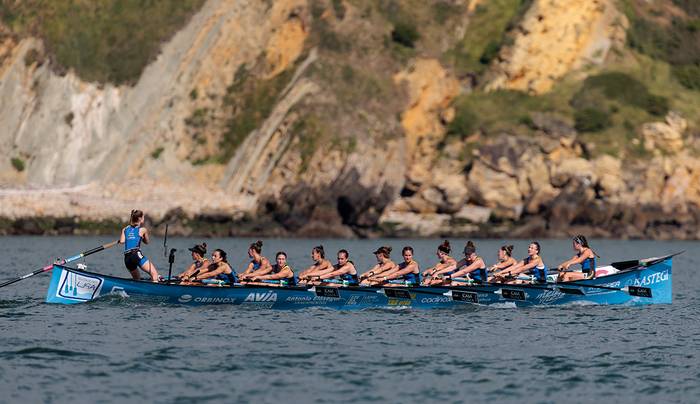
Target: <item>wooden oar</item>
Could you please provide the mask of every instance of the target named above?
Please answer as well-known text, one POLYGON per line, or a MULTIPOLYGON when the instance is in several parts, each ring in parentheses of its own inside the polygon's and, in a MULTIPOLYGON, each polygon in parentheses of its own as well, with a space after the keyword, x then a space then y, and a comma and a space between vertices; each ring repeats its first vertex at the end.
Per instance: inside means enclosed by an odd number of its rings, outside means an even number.
POLYGON ((10 285, 33 276, 37 274, 50 271, 54 265, 63 265, 77 260, 84 257, 104 250, 116 245, 119 241, 114 241, 103 245, 86 251, 74 256, 58 261, 54 264, 52 264, 34 271, 21 277, 10 280, 0 284, 0 288, 10 285))

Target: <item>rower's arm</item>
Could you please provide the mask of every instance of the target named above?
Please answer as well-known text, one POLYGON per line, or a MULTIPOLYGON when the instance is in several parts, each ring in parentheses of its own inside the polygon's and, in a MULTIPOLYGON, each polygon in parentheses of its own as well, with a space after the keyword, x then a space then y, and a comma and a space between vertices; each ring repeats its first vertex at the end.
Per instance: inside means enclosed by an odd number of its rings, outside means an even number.
POLYGON ((125 244, 125 228, 123 228, 120 235, 119 242, 121 244, 125 244))
POLYGON ((212 278, 222 273, 224 273, 225 267, 225 265, 218 265, 217 268, 211 271, 206 271, 208 272, 198 274, 196 277, 197 280, 212 278))
POLYGON ((482 259, 477 260, 471 264, 455 272, 450 276, 453 278, 463 276, 472 272, 484 266, 484 263, 482 259))
POLYGON ((278 273, 265 275, 258 277, 258 279, 265 280, 272 280, 285 279, 293 277, 293 271, 287 265, 287 267, 279 272, 278 273))
POLYGON ((515 275, 529 271, 529 270, 534 268, 541 263, 541 259, 538 260, 529 262, 528 264, 524 264, 519 267, 519 268, 509 271, 507 271, 514 275, 515 275))
MULTIPOLYGON (((390 274, 386 275, 387 280, 397 279, 406 275, 410 273, 414 273, 414 270, 418 269, 417 268, 417 264, 413 263, 409 265, 408 264, 405 268, 401 269, 400 270, 398 265, 396 266, 396 270, 394 271, 390 274)), ((419 271, 416 272, 419 273, 419 271)))
POLYGON ((143 227, 138 231, 142 232, 141 234, 142 240, 144 243, 145 244, 149 244, 150 240, 150 234, 147 228, 143 228, 143 227))
POLYGON ((195 271, 196 267, 197 266, 193 263, 183 272, 175 277, 179 278, 188 277, 195 271))
POLYGON ((457 268, 457 262, 453 260, 448 263, 447 264, 446 262, 444 267, 435 272, 435 275, 439 275, 444 273, 449 272, 457 268))
POLYGON ((350 273, 352 264, 348 263, 350 262, 347 263, 336 270, 324 274, 324 277, 331 278, 350 273))
POLYGON ((381 272, 380 270, 381 266, 380 264, 376 264, 376 265, 366 272, 361 275, 362 278, 368 278, 376 275, 381 272))

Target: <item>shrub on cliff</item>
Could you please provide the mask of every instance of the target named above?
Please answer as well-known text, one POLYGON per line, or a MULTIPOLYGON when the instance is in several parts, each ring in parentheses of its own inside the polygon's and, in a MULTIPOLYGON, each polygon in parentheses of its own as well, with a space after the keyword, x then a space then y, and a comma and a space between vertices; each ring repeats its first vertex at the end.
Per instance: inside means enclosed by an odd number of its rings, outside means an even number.
POLYGON ((55 66, 62 70, 72 68, 82 78, 88 81, 123 83, 131 83, 137 80, 145 66, 158 55, 162 43, 167 40, 184 25, 188 18, 202 6, 205 0, 169 0, 151 1, 129 0, 73 1, 24 0, 20 1, 2 1, 0 19, 17 34, 41 37, 55 66))
POLYGON ((696 65, 683 65, 681 66, 674 66, 672 70, 674 77, 685 87, 692 90, 700 90, 700 66, 696 65))
POLYGON ((608 72, 597 75, 588 77, 584 82, 580 90, 574 96, 571 101, 572 106, 577 110, 581 110, 587 108, 600 108, 600 103, 606 101, 617 101, 625 105, 630 105, 643 109, 652 115, 661 116, 665 115, 669 109, 669 103, 667 98, 651 94, 646 86, 641 82, 629 75, 621 72, 608 72))
POLYGON ((411 22, 407 21, 399 21, 395 24, 391 33, 391 37, 393 41, 410 48, 415 48, 415 43, 420 37, 420 35, 416 28, 411 22))
POLYGON ((580 132, 598 132, 611 126, 610 114, 600 109, 590 107, 579 110, 576 111, 574 116, 575 120, 575 128, 580 132))

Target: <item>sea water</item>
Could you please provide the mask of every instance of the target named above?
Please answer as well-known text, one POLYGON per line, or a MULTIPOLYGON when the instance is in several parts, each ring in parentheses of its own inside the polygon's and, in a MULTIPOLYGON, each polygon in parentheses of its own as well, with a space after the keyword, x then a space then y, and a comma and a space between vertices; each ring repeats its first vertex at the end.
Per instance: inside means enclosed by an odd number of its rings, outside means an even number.
MULTIPOLYGON (((700 271, 700 253, 695 242, 672 242, 592 240, 591 244, 600 256, 599 264, 686 251, 673 260, 673 304, 636 307, 612 306, 577 306, 521 309, 467 306, 447 310, 378 309, 351 311, 312 308, 295 311, 258 310, 239 306, 189 307, 143 303, 113 296, 87 304, 68 306, 44 304, 49 275, 43 274, 0 289, 0 402, 156 402, 249 402, 253 403, 338 402, 655 402, 698 402, 700 398, 700 271)), ((266 239, 263 253, 272 260, 276 252, 284 249, 296 271, 310 265, 311 248, 322 243, 330 259, 341 248, 346 248, 361 273, 375 263, 372 252, 381 244, 394 246, 393 258, 399 262, 401 247, 411 244, 422 269, 435 263, 435 250, 441 240, 336 240, 266 239)), ((66 257, 108 242, 109 238, 65 237, 4 237, 0 239, 0 280, 10 279, 48 264, 57 257, 66 257)), ((167 246, 178 250, 174 273, 182 271, 190 257, 186 248, 205 240, 211 249, 224 248, 235 270, 244 268, 251 239, 170 239, 167 246)), ((89 271, 128 277, 123 265, 122 252, 116 247, 84 259, 89 271)), ((541 240, 544 260, 551 267, 573 255, 570 240, 541 240)), ((143 249, 162 275, 168 272, 161 238, 143 249)), ((491 265, 503 240, 475 240, 479 253, 491 265)), ((528 241, 514 241, 516 258, 525 256, 528 241)), ((457 258, 466 240, 452 240, 457 258)))

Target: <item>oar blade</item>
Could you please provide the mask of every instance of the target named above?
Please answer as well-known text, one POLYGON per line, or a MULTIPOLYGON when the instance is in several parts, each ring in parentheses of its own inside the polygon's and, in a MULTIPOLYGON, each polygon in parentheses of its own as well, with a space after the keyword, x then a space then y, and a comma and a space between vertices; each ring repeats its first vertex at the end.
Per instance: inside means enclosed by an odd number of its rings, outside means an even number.
POLYGON ((575 288, 559 287, 556 289, 565 294, 578 295, 585 295, 585 294, 581 289, 575 288))
POLYGON ((627 289, 627 293, 632 296, 650 298, 652 298, 652 292, 651 288, 646 287, 634 286, 629 286, 625 289, 627 289))
POLYGON ((629 261, 624 261, 614 262, 610 265, 619 270, 624 270, 636 267, 640 265, 640 261, 638 260, 627 260, 629 261))

